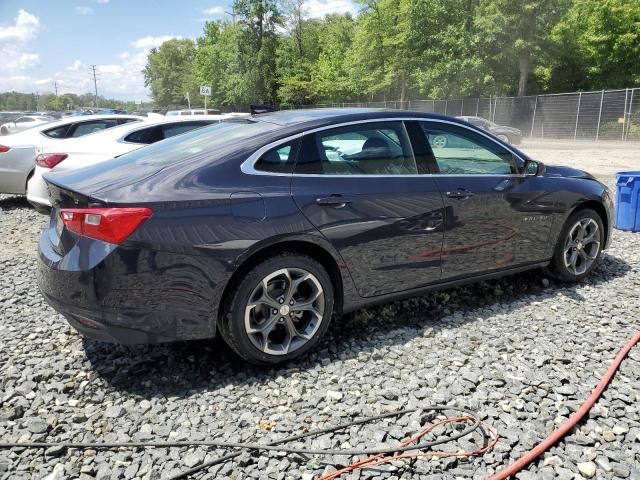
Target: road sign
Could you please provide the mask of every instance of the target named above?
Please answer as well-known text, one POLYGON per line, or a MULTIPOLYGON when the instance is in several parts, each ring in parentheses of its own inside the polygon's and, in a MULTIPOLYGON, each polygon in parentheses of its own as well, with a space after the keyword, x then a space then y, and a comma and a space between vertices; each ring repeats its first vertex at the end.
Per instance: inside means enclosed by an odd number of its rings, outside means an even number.
POLYGON ((211 94, 211 87, 209 86, 200 86, 200 94, 206 96, 210 96, 211 94))
POLYGON ((136 100, 135 103, 137 105, 141 105, 142 103, 142 101, 140 100, 136 100))

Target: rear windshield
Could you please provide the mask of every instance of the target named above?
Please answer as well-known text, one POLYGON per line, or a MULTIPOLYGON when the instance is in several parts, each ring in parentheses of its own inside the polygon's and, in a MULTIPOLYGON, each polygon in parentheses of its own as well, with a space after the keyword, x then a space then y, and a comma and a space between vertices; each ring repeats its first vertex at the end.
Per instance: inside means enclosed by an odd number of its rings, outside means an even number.
POLYGON ((158 166, 167 165, 206 151, 210 151, 222 148, 236 142, 244 140, 281 127, 279 125, 251 120, 231 120, 200 128, 156 143, 123 155, 119 158, 128 160, 137 165, 154 165, 158 166))

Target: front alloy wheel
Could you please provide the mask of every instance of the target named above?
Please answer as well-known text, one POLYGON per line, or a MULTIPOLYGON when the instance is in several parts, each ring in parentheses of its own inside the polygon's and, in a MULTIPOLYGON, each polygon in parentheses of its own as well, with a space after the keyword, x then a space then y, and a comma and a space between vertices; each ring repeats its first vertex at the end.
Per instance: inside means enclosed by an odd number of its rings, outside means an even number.
POLYGON ((551 273, 561 280, 570 281, 579 281, 591 273, 596 266, 601 257, 604 240, 604 229, 601 217, 592 209, 583 209, 575 212, 568 218, 560 234, 556 247, 553 259, 550 266, 551 273))
POLYGON ((600 250, 600 230, 598 225, 593 218, 584 218, 575 223, 569 232, 566 239, 563 254, 565 265, 568 271, 577 276, 584 274, 593 264, 598 257, 600 250))
POLYGON ((325 268, 314 259, 301 254, 285 253, 263 261, 245 274, 229 297, 225 312, 218 322, 220 332, 226 342, 236 353, 249 362, 260 365, 276 364, 301 356, 316 345, 328 327, 333 312, 334 298, 333 284, 325 268))

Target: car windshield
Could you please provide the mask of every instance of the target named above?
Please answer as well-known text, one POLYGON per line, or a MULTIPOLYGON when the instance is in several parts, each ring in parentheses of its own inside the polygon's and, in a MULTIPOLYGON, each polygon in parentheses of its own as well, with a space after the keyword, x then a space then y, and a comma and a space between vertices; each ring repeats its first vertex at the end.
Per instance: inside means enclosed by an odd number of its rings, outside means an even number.
POLYGON ((128 160, 137 165, 167 165, 206 151, 210 151, 218 149, 281 127, 279 125, 251 120, 230 120, 197 129, 159 142, 123 155, 119 158, 128 160))

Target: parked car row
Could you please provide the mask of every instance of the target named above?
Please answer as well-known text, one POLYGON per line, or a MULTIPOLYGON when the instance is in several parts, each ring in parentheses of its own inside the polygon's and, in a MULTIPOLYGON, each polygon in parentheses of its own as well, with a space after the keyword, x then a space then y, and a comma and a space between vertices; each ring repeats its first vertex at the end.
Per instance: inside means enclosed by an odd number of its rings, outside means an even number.
POLYGON ((608 189, 587 173, 572 168, 544 166, 487 130, 455 118, 414 112, 361 109, 324 109, 275 112, 229 119, 183 133, 196 118, 166 117, 164 122, 137 121, 48 146, 38 161, 44 172, 37 181, 44 182, 51 207, 50 222, 40 238, 38 284, 47 301, 81 333, 102 340, 129 344, 201 339, 220 335, 239 356, 263 366, 291 360, 317 346, 332 318, 364 306, 419 294, 430 290, 546 266, 559 279, 579 282, 594 269, 610 240, 612 203, 608 189))
POLYGON ((144 117, 129 115, 109 114, 71 117, 52 122, 39 123, 33 128, 5 137, 0 143, 0 193, 27 194, 27 198, 39 211, 48 213, 49 201, 45 183, 42 179, 42 173, 48 171, 62 171, 94 164, 136 149, 140 147, 196 128, 223 120, 227 115, 211 115, 194 117, 166 117, 159 115, 144 117))

